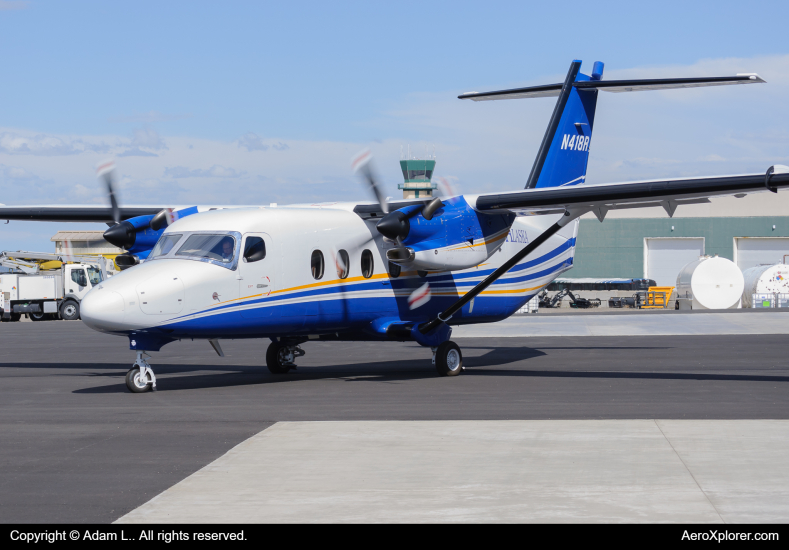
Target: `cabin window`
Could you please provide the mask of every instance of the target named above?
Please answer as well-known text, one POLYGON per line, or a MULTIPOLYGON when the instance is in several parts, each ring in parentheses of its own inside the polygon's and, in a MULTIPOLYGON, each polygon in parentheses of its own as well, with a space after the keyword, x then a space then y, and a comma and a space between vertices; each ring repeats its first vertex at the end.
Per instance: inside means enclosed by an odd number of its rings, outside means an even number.
POLYGON ((316 250, 312 252, 311 261, 311 269, 312 275, 314 279, 318 280, 322 279, 324 272, 324 256, 320 250, 316 250))
POLYGON ((369 278, 373 275, 374 269, 374 263, 373 256, 370 250, 365 249, 362 253, 361 258, 361 268, 362 274, 365 278, 369 278))
POLYGON ((398 278, 401 272, 401 266, 398 264, 394 263, 390 261, 388 264, 389 270, 389 274, 391 278, 398 278))
POLYGON ((344 279, 348 277, 350 268, 350 261, 348 253, 344 250, 339 250, 336 257, 336 266, 337 274, 340 279, 344 279))
POLYGON ((260 261, 266 257, 266 251, 265 242, 261 237, 253 236, 249 236, 246 240, 243 258, 245 262, 250 263, 260 261))
POLYGON ((236 241, 231 235, 211 234, 193 234, 187 238, 186 242, 180 248, 175 255, 180 256, 189 256, 224 263, 232 263, 236 241))
POLYGON ((180 239, 183 236, 180 234, 165 234, 160 238, 148 257, 151 259, 161 256, 165 256, 170 253, 170 252, 180 239))

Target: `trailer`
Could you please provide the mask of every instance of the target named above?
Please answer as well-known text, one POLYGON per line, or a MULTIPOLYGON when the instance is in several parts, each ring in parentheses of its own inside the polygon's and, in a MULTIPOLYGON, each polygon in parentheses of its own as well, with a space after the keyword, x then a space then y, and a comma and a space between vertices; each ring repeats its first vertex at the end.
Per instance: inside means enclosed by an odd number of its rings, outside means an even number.
POLYGON ((19 321, 24 313, 33 321, 52 320, 56 319, 75 320, 80 318, 80 304, 87 292, 107 278, 108 274, 104 257, 85 256, 66 257, 62 255, 19 251, 13 252, 5 251, 0 254, 0 265, 15 270, 9 273, 0 273, 0 318, 4 322, 19 321))

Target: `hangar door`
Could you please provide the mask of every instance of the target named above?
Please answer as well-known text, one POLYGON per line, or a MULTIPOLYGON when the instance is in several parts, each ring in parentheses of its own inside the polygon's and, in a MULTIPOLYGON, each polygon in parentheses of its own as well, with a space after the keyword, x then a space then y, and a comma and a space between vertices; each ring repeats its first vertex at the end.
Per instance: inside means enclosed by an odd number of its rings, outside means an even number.
POLYGON ((735 238, 735 247, 734 256, 735 262, 743 271, 749 268, 765 264, 769 264, 784 263, 785 259, 789 262, 789 238, 752 237, 754 238, 735 238))
POLYGON ((704 238, 645 238, 644 265, 645 278, 653 279, 658 286, 675 286, 677 276, 682 268, 689 263, 699 259, 704 253, 704 238))

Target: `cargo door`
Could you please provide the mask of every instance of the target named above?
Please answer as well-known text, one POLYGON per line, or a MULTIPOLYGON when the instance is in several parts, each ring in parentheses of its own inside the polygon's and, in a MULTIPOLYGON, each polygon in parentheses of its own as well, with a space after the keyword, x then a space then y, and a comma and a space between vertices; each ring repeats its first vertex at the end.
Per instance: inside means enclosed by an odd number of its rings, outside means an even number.
POLYGON ((273 303, 269 299, 275 288, 279 256, 275 251, 270 235, 263 233, 248 233, 243 236, 242 252, 239 264, 239 303, 245 307, 241 311, 241 316, 245 318, 267 318, 273 316, 274 308, 269 306, 273 303))
POLYGON ((685 265, 699 259, 704 253, 704 238, 646 238, 645 243, 645 278, 655 280, 656 286, 675 287, 678 274, 685 265))
POLYGON ((789 238, 757 237, 739 237, 735 239, 735 262, 742 271, 761 265, 772 265, 786 263, 789 259, 789 238))

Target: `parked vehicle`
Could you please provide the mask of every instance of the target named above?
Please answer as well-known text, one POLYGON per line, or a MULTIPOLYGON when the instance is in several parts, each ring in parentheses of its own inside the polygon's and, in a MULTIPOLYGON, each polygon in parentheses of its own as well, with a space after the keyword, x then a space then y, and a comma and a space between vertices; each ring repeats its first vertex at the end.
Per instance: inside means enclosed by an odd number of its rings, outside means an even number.
POLYGON ((87 293, 106 278, 106 270, 103 258, 80 257, 78 263, 64 263, 60 255, 24 252, 2 252, 0 256, 0 265, 13 268, 15 272, 0 274, 0 317, 3 322, 19 321, 22 314, 27 314, 31 320, 36 321, 60 319, 75 320, 80 318, 80 303, 87 293), (53 262, 59 262, 59 267, 43 270, 41 266, 53 262))

